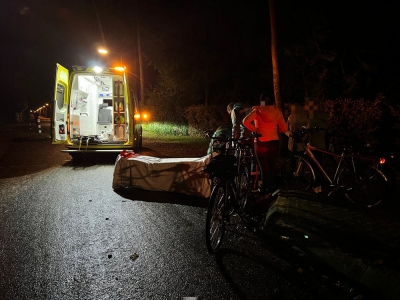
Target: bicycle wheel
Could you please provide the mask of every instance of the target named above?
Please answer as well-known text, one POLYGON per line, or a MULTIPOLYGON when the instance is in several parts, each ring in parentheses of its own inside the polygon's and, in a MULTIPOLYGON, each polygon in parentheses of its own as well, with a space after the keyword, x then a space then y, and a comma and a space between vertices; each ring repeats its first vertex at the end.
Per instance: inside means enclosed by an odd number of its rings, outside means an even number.
POLYGON ((240 210, 239 213, 243 212, 246 206, 251 182, 250 178, 249 169, 248 165, 244 162, 240 165, 239 174, 237 178, 238 182, 237 183, 237 208, 240 210))
POLYGON ((315 181, 315 174, 313 169, 308 161, 297 155, 293 155, 295 156, 289 158, 282 164, 281 171, 281 176, 283 181, 287 186, 289 188, 304 190, 308 190, 312 186, 315 181))
POLYGON ((377 207, 386 197, 388 193, 388 180, 384 174, 373 166, 362 164, 358 164, 356 167, 356 174, 348 169, 343 169, 340 174, 338 180, 338 185, 341 190, 349 201, 367 208, 377 207))
POLYGON ((207 248, 210 253, 216 253, 219 249, 225 232, 226 200, 227 187, 225 182, 215 185, 212 191, 209 199, 209 203, 207 212, 206 223, 206 242, 207 248))

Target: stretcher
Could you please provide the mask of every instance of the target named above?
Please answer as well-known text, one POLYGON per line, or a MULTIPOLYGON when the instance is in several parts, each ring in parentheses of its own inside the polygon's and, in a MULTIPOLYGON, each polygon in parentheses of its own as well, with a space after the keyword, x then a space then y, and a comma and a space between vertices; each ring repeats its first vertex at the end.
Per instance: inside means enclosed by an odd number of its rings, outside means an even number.
POLYGON ((210 193, 210 184, 208 178, 208 174, 203 172, 203 170, 210 160, 211 155, 198 158, 160 158, 149 156, 134 154, 131 152, 125 151, 118 155, 116 160, 113 177, 113 182, 112 186, 114 190, 131 187, 140 188, 147 190, 173 192, 182 193, 202 197, 209 197, 210 193))

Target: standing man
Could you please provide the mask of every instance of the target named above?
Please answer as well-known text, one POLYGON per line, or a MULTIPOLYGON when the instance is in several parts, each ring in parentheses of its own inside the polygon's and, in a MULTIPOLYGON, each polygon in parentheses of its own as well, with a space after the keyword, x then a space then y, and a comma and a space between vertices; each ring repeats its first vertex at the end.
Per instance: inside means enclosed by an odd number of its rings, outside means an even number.
POLYGON ((274 102, 268 97, 266 93, 262 93, 260 97, 261 106, 253 106, 252 110, 243 120, 243 125, 252 132, 256 132, 262 136, 254 143, 254 147, 260 162, 263 173, 263 184, 261 192, 265 194, 269 197, 276 189, 275 182, 275 166, 279 153, 279 137, 278 133, 287 133, 288 128, 281 111, 275 107, 274 102))
POLYGON ((240 103, 230 102, 227 107, 227 111, 231 118, 232 124, 232 138, 236 138, 234 139, 246 137, 250 138, 251 136, 251 132, 244 126, 242 122, 244 118, 251 110, 248 108, 244 108, 244 106, 240 103))
MULTIPOLYGON (((214 132, 213 137, 224 137, 227 139, 231 138, 235 138, 235 139, 244 137, 251 138, 251 134, 249 130, 243 125, 242 120, 251 110, 250 108, 246 108, 240 103, 230 102, 227 107, 227 112, 230 116, 232 124, 232 128, 229 126, 225 125, 218 127, 216 131, 214 132)), ((207 153, 211 155, 213 144, 217 141, 212 139, 211 139, 207 153)), ((253 144, 251 140, 245 142, 249 144, 253 144)))
POLYGON ((38 125, 39 113, 37 112, 35 112, 33 113, 36 124, 37 125, 38 125))

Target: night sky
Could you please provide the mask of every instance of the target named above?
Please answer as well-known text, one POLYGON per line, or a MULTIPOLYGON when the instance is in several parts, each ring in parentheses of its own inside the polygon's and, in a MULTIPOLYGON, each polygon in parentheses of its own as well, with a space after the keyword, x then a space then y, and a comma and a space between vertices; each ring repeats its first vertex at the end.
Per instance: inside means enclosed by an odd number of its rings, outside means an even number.
MULTIPOLYGON (((142 47, 145 59, 145 77, 147 86, 155 84, 156 71, 149 63, 160 66, 163 59, 203 52, 222 56, 218 61, 223 66, 227 66, 234 77, 234 70, 251 73, 263 60, 266 68, 270 67, 270 34, 268 1, 246 1, 239 3, 232 1, 156 0, 136 1, 74 0, 67 1, 49 0, 0 0, 0 22, 1 82, 2 90, 10 94, 15 87, 27 97, 31 109, 52 99, 55 64, 59 63, 70 69, 72 65, 87 65, 106 60, 97 54, 96 47, 104 44, 112 51, 121 56, 131 72, 137 73, 137 19, 140 23, 142 47), (170 51, 163 53, 154 49, 158 39, 163 42, 170 51)), ((282 48, 295 43, 305 45, 308 41, 303 36, 312 35, 320 30, 329 36, 326 42, 335 52, 342 56, 343 68, 348 72, 361 64, 379 69, 381 82, 397 80, 399 44, 397 9, 394 1, 340 1, 326 2, 282 0, 275 0, 278 36, 278 42, 282 48)), ((110 54, 109 59, 119 61, 119 56, 110 54)), ((7 101, 4 92, 0 101, 7 101)), ((253 89, 261 88, 261 84, 252 86, 253 89)))

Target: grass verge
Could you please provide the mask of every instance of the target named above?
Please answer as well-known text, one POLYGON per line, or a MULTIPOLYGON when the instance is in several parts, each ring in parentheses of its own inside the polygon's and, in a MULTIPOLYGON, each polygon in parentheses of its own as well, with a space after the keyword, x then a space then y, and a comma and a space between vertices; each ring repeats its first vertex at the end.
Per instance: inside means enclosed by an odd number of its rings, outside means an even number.
POLYGON ((162 135, 151 131, 145 130, 142 131, 143 139, 148 139, 160 141, 170 143, 186 143, 197 144, 200 146, 208 146, 209 142, 209 139, 198 137, 187 136, 166 135, 162 135))

